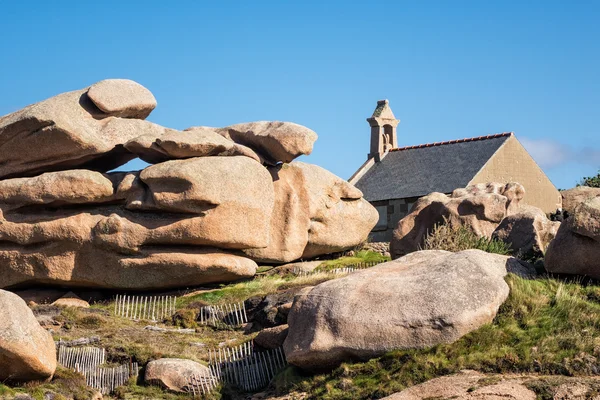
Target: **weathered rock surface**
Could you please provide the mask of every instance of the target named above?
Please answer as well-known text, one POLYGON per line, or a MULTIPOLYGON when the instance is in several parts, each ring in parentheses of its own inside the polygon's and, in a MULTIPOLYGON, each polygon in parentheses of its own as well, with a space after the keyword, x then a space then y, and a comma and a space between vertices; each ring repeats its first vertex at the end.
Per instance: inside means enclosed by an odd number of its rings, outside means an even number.
POLYGON ((188 391, 190 376, 211 377, 211 373, 208 367, 194 361, 182 359, 158 359, 148 363, 146 367, 145 378, 145 383, 150 384, 159 385, 164 388, 177 392, 184 392, 188 391))
POLYGON ((560 226, 560 222, 554 222, 549 220, 541 209, 531 206, 521 206, 518 212, 504 218, 494 232, 492 236, 509 244, 514 253, 518 253, 526 257, 541 256, 545 252, 548 245, 554 238, 560 226))
POLYGON ((0 289, 0 312, 2 316, 0 320, 0 381, 23 382, 35 380, 49 380, 53 375, 57 365, 55 345, 51 335, 40 326, 33 313, 22 299, 16 295, 0 289))
POLYGON ((73 293, 74 292, 69 292, 63 296, 52 303, 53 306, 62 307, 88 308, 91 307, 89 303, 73 293))
POLYGON ((410 400, 439 399, 474 400, 498 400, 502 399, 525 400, 536 400, 536 393, 529 389, 522 383, 526 380, 515 376, 505 378, 500 375, 488 376, 479 372, 466 370, 454 375, 446 376, 434 379, 407 389, 403 391, 384 398, 384 400, 410 400))
POLYGON ((259 334, 255 337, 254 342, 257 345, 265 349, 274 349, 278 348, 282 346, 287 336, 288 332, 288 325, 280 325, 275 327, 265 329, 259 332, 259 334))
POLYGON ((555 239, 551 242, 546 252, 545 265, 548 272, 581 275, 588 276, 600 280, 600 197, 594 197, 577 206, 571 216, 561 224, 555 239))
POLYGON ((265 121, 242 123, 218 129, 217 132, 229 139, 235 142, 251 148, 259 154, 267 162, 275 166, 278 162, 289 163, 301 155, 307 155, 311 154, 314 143, 317 139, 317 134, 313 131, 303 126, 291 122, 265 121))
POLYGON ((273 178, 275 190, 275 204, 270 229, 271 242, 265 249, 244 250, 245 254, 258 261, 280 263, 290 262, 301 258, 307 259, 320 255, 342 251, 353 247, 365 240, 378 219, 377 211, 363 198, 362 193, 352 185, 319 166, 298 162, 269 169, 273 178))
POLYGON ((34 284, 117 289, 160 289, 234 280, 255 275, 257 260, 279 263, 349 249, 365 239, 378 218, 375 209, 362 198, 362 193, 338 177, 318 167, 301 163, 265 168, 263 162, 280 163, 310 152, 317 135, 307 128, 288 122, 256 122, 217 129, 205 128, 177 131, 143 120, 157 104, 150 91, 135 82, 117 79, 101 81, 87 89, 62 94, 0 118, 0 287, 19 288, 34 284), (141 171, 102 173, 126 162, 137 155, 154 164, 141 171))
POLYGON ((178 131, 157 126, 153 131, 135 138, 125 143, 125 148, 134 153, 143 160, 149 163, 158 163, 170 160, 183 159, 194 157, 219 156, 231 156, 242 155, 261 162, 261 158, 251 149, 227 139, 210 128, 200 127, 182 131, 178 131))
POLYGON ((51 172, 30 178, 17 178, 0 180, 0 204, 23 206, 47 204, 55 206, 60 205, 94 203, 99 203, 112 200, 114 192, 113 183, 106 175, 88 170, 69 170, 67 171, 51 172))
MULTIPOLYGON (((136 156, 122 148, 124 143, 141 133, 127 129, 127 120, 109 115, 96 106, 89 96, 87 89, 61 94, 0 118, 0 178, 32 176, 47 172, 76 168, 107 171, 122 165, 136 156)), ((138 100, 133 99, 129 104, 126 93, 119 92, 119 85, 113 86, 114 92, 107 94, 107 88, 102 85, 98 92, 98 98, 106 98, 108 104, 112 104, 110 99, 120 99, 113 104, 125 106, 124 111, 138 100)))
POLYGON ((157 104, 156 100, 150 91, 138 83, 131 80, 123 79, 107 79, 94 84, 88 89, 88 96, 95 106, 108 115, 116 117, 144 119, 153 111, 157 104))
POLYGON ((397 258, 420 249, 428 233, 434 229, 435 225, 443 223, 445 218, 450 224, 457 224, 469 227, 473 232, 479 236, 490 238, 503 219, 519 210, 519 203, 525 192, 523 186, 517 183, 500 184, 496 183, 473 185, 463 189, 457 189, 449 196, 439 193, 432 193, 419 199, 406 217, 399 221, 398 227, 394 232, 390 245, 390 252, 393 259, 397 258))
POLYGON ((79 244, 67 242, 61 242, 47 245, 34 246, 25 250, 20 246, 4 246, 0 254, 0 262, 3 267, 3 273, 0 277, 0 287, 20 287, 34 283, 41 283, 75 287, 106 288, 136 290, 157 289, 195 286, 207 283, 233 281, 254 276, 257 266, 252 260, 217 249, 205 247, 193 248, 161 246, 149 246, 129 255, 102 249, 90 243, 79 244))
POLYGON ((567 190, 561 191, 562 201, 562 205, 563 211, 566 211, 569 215, 573 214, 577 206, 591 199, 596 197, 600 197, 600 188, 595 188, 584 186, 580 186, 567 190))
POLYGON ((284 347, 288 362, 305 369, 321 369, 335 366, 344 361, 356 359, 363 360, 379 356, 393 349, 423 348, 442 343, 449 343, 487 323, 491 322, 500 306, 508 296, 509 288, 504 279, 508 269, 521 271, 522 267, 515 258, 490 254, 477 250, 469 250, 457 253, 439 251, 423 251, 340 278, 317 285, 309 292, 296 296, 288 318, 289 332, 284 347))

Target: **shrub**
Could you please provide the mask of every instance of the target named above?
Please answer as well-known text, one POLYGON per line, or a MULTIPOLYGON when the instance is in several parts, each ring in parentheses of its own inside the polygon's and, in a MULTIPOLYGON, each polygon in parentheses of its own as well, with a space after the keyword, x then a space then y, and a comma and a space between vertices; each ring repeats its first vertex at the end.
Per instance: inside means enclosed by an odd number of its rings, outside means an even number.
POLYGON ((497 239, 490 239, 478 236, 466 226, 451 223, 445 218, 444 222, 436 225, 426 238, 422 248, 425 250, 444 250, 454 252, 471 249, 478 249, 490 253, 505 255, 509 255, 512 253, 509 245, 497 239))
POLYGON ((596 176, 588 177, 584 177, 578 186, 587 186, 596 188, 600 188, 600 171, 596 176))

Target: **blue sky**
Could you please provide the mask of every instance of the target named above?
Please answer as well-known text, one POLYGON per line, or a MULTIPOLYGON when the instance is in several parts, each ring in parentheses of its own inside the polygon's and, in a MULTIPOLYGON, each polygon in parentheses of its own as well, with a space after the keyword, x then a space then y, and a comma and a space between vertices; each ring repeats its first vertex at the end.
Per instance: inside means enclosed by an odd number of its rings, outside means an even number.
POLYGON ((193 125, 222 126, 252 120, 286 120, 306 125, 320 134, 312 155, 303 160, 323 166, 346 179, 365 161, 369 143, 368 118, 379 99, 388 98, 399 123, 400 146, 514 131, 559 188, 570 188, 583 176, 595 174, 600 166, 600 130, 598 120, 600 101, 600 2, 596 1, 315 1, 99 1, 0 1, 0 115, 8 114, 26 105, 66 91, 82 88, 104 78, 132 78, 152 90, 159 104, 148 120, 180 130, 193 125))

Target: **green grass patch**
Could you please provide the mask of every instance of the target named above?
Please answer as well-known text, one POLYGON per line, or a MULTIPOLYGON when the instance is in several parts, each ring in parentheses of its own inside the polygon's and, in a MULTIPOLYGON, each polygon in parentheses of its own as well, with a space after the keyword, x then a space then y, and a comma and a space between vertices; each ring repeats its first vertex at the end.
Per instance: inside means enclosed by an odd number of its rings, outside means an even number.
POLYGON ((580 376, 593 375, 598 362, 594 357, 600 357, 600 303, 595 299, 599 286, 583 286, 577 283, 567 283, 552 279, 527 280, 510 274, 506 279, 512 291, 494 321, 452 343, 421 350, 394 351, 382 357, 365 362, 344 364, 330 373, 309 376, 296 369, 288 370, 278 376, 278 391, 285 392, 292 390, 308 392, 312 398, 325 399, 370 399, 383 397, 411 386, 439 376, 455 373, 463 369, 472 369, 488 373, 503 373, 518 372, 554 375, 580 376))
POLYGON ((356 252, 354 256, 341 257, 337 259, 324 261, 316 270, 323 271, 339 268, 365 263, 379 263, 383 262, 390 261, 390 257, 383 256, 379 253, 372 251, 365 250, 361 250, 356 252))

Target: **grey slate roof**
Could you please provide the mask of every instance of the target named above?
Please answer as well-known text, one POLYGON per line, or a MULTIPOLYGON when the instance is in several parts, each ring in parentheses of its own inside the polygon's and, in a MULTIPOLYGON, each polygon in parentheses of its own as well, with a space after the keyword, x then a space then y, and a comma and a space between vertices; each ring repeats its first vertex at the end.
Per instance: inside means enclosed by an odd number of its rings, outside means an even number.
POLYGON ((363 193, 366 200, 373 201, 423 196, 432 192, 450 193, 457 188, 465 187, 512 134, 512 132, 489 136, 401 148, 391 150, 381 161, 374 164, 355 184, 363 193))

